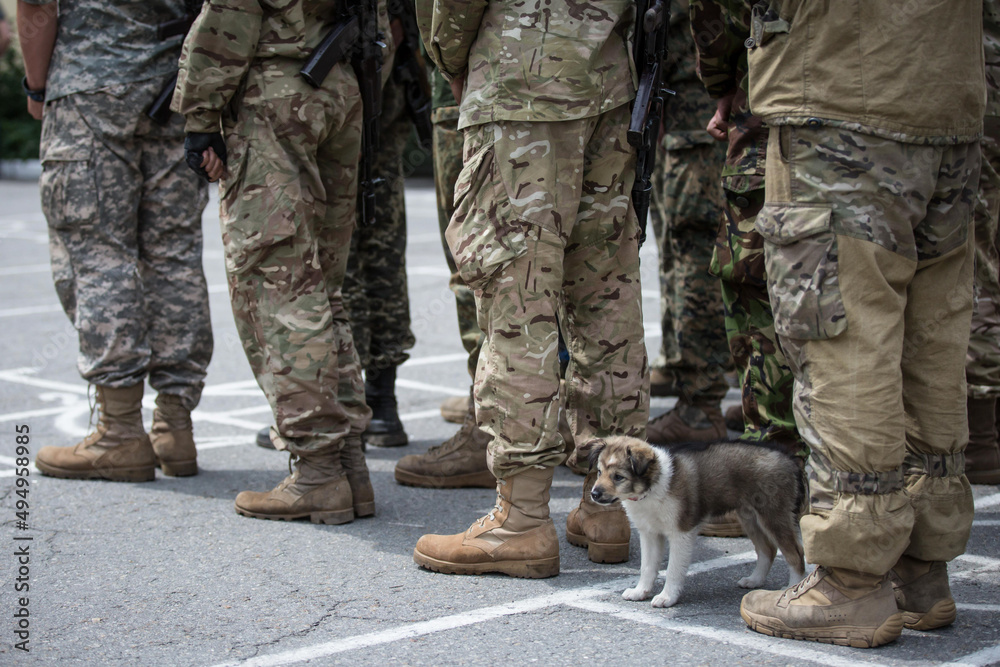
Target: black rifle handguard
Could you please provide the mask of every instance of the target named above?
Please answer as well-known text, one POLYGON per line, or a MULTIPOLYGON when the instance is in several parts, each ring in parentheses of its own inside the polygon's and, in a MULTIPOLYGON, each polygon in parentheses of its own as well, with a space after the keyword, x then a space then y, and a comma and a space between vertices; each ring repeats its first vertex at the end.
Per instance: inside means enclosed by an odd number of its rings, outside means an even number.
POLYGON ((300 70, 300 74, 309 85, 318 89, 334 66, 354 50, 356 44, 361 35, 361 29, 357 15, 350 18, 334 26, 319 45, 314 49, 306 65, 300 70))

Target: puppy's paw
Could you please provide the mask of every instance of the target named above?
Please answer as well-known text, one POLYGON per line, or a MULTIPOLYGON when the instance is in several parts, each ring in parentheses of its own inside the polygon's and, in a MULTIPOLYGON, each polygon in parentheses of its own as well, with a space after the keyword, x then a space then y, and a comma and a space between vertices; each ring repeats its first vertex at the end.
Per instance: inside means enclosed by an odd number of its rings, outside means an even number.
POLYGON ((672 607, 678 600, 680 596, 680 592, 669 591, 665 590, 653 598, 652 603, 652 607, 663 608, 672 607))
POLYGON ((623 592, 622 597, 627 600, 636 601, 646 600, 650 597, 651 591, 637 586, 632 588, 628 589, 623 592))
POLYGON ((738 580, 737 585, 742 588, 749 589, 754 589, 762 587, 764 583, 764 578, 756 578, 752 576, 747 576, 738 580))

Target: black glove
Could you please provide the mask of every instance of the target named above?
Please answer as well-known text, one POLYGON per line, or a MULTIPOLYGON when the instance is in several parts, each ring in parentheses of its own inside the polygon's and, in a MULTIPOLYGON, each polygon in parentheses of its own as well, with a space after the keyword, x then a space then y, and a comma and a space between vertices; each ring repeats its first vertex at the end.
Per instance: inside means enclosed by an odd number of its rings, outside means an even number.
POLYGON ((186 134, 185 143, 185 158, 188 165, 194 172, 206 180, 210 180, 206 171, 201 165, 204 151, 211 147, 224 164, 227 165, 227 155, 226 146, 221 133, 197 133, 191 132, 186 134))

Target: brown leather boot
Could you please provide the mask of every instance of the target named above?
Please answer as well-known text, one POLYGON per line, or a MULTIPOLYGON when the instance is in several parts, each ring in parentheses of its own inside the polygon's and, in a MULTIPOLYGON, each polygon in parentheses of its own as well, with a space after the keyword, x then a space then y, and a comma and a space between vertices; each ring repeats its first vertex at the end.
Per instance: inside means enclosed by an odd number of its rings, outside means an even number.
POLYGON ((922 631, 940 628, 951 624, 955 621, 957 614, 955 602, 951 595, 946 564, 940 561, 925 561, 903 555, 889 573, 898 608, 902 612, 904 627, 922 631))
POLYGON ((497 482, 498 498, 492 511, 471 525, 465 532, 454 535, 423 535, 417 543, 412 557, 418 565, 434 571, 453 574, 480 574, 496 572, 523 578, 543 578, 557 575, 559 571, 558 537, 549 515, 548 500, 554 469, 528 468, 522 472, 497 482))
POLYGON ((659 368, 652 368, 650 372, 650 395, 654 397, 678 397, 680 393, 679 385, 675 374, 672 370, 659 368))
POLYGON ((300 456, 294 463, 296 470, 269 492, 242 491, 234 500, 237 513, 249 517, 276 520, 290 520, 308 517, 312 523, 341 524, 352 521, 354 517, 353 500, 351 488, 340 463, 340 451, 312 452, 300 456))
POLYGON ((629 557, 630 527, 628 519, 620 502, 616 501, 610 505, 600 505, 594 502, 590 494, 597 476, 597 472, 591 472, 585 477, 583 485, 583 495, 579 506, 571 511, 566 520, 566 536, 571 545, 588 548, 588 558, 594 563, 619 563, 628 561, 629 557))
POLYGON ((44 446, 37 453, 35 465, 43 475, 72 479, 103 479, 114 481, 143 482, 155 480, 156 457, 142 422, 141 404, 144 387, 142 383, 127 388, 96 387, 99 418, 95 431, 74 446, 64 447, 44 446))
POLYGON ((471 399, 464 396, 452 396, 441 402, 440 409, 441 414, 445 421, 458 424, 462 424, 470 407, 471 399))
POLYGON ((1000 447, 998 443, 996 398, 976 398, 968 397, 967 407, 969 426, 969 442, 965 451, 966 461, 966 476, 971 484, 1000 484, 1000 447))
POLYGON ((196 460, 197 453, 193 437, 193 430, 190 411, 183 405, 180 396, 161 393, 157 395, 150 436, 153 449, 163 474, 169 476, 189 476, 196 475, 198 471, 196 460))
POLYGON ((476 422, 474 408, 470 400, 462 427, 454 436, 440 445, 430 448, 425 454, 404 456, 396 464, 394 474, 396 481, 405 485, 430 488, 494 488, 497 481, 487 467, 487 448, 492 436, 479 429, 476 422))
POLYGON ((702 523, 699 529, 699 534, 704 536, 715 537, 743 537, 745 533, 735 510, 719 517, 713 517, 702 523))
POLYGON ((903 615, 897 608, 891 585, 887 576, 819 566, 798 584, 782 591, 751 591, 743 597, 740 613, 750 629, 770 636, 835 644, 860 648, 870 648, 891 642, 899 637, 903 628, 903 615))
POLYGON ((673 409, 650 421, 647 426, 647 441, 660 445, 680 442, 725 440, 727 436, 723 415, 719 406, 697 406, 679 402, 673 409))
POLYGON ((374 492, 370 479, 361 437, 357 435, 351 435, 346 438, 341 450, 341 464, 345 472, 351 490, 354 513, 357 518, 372 516, 375 514, 374 492))

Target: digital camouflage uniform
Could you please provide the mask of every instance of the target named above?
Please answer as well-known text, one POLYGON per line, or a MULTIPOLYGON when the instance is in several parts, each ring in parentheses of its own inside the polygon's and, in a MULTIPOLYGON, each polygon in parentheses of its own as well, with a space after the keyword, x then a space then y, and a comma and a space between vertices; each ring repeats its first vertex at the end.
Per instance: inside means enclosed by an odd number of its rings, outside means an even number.
POLYGON ((415 167, 404 153, 413 128, 405 103, 404 89, 391 75, 383 88, 379 135, 379 146, 372 170, 373 176, 385 180, 378 188, 375 204, 375 224, 370 226, 359 224, 351 238, 351 248, 343 291, 356 349, 363 368, 376 370, 397 367, 408 359, 407 350, 413 347, 415 340, 411 329, 405 256, 406 246, 406 216, 404 190, 405 175, 415 167))
POLYGON ((972 304, 973 253, 972 214, 979 175, 979 147, 985 94, 981 42, 982 2, 966 0, 920 8, 920 13, 899 17, 894 8, 876 2, 848 7, 801 2, 780 3, 754 18, 749 54, 751 107, 770 125, 765 204, 755 223, 764 239, 769 291, 779 340, 795 376, 794 410, 800 433, 811 449, 811 513, 800 519, 807 561, 881 577, 904 556, 924 562, 949 561, 964 552, 973 514, 971 490, 963 472, 967 438, 964 371, 972 304), (910 47, 923 44, 922 58, 913 60, 910 47), (858 55, 878 52, 885 58, 860 60, 858 55))
POLYGON ((665 96, 664 129, 658 151, 658 168, 654 174, 653 197, 650 219, 659 249, 662 334, 660 354, 653 365, 674 376, 682 402, 717 407, 729 389, 723 373, 731 366, 718 279, 709 274, 713 243, 723 217, 723 195, 720 185, 720 175, 726 149, 711 137, 705 129, 715 110, 715 105, 696 76, 694 65, 694 47, 686 0, 673 0, 670 7, 671 19, 668 41, 670 51, 665 73, 665 85, 677 92, 674 96, 665 96))
POLYGON ((642 435, 648 415, 648 371, 642 327, 636 218, 629 202, 634 173, 634 154, 625 137, 635 82, 626 51, 632 16, 631 2, 573 5, 555 1, 544 13, 513 2, 476 2, 438 2, 435 14, 417 13, 429 54, 448 77, 468 73, 458 126, 465 129, 464 166, 455 189, 456 210, 446 233, 460 275, 475 292, 480 328, 487 333, 475 379, 476 419, 493 438, 489 448, 490 469, 501 480, 530 468, 552 468, 566 457, 558 430, 559 386, 558 338, 562 327, 570 355, 565 406, 575 436, 621 433, 642 435))
MULTIPOLYGON (((345 61, 334 66, 320 89, 311 88, 297 73, 337 17, 337 4, 310 0, 292 4, 251 0, 209 0, 188 35, 173 105, 186 116, 188 132, 224 132, 228 151, 228 167, 220 187, 225 258, 234 316, 249 362, 273 409, 276 427, 274 444, 299 456, 338 450, 346 436, 363 433, 371 415, 365 401, 360 365, 341 295, 355 218, 362 107, 356 76, 345 61)), ((380 4, 380 27, 388 35, 384 6, 380 4)))
MULTIPOLYGON (((155 25, 185 15, 182 1, 155 0, 147 3, 99 2, 95 0, 60 0, 57 39, 48 74, 41 144, 42 175, 40 181, 42 206, 48 222, 53 275, 60 302, 79 334, 78 369, 85 380, 100 387, 125 388, 141 384, 146 379, 162 395, 175 395, 188 411, 198 404, 213 347, 206 282, 202 267, 201 214, 208 201, 207 186, 188 170, 184 160, 182 117, 175 116, 163 127, 143 114, 175 69, 181 40, 158 41, 155 25)), ((49 4, 44 0, 28 0, 33 5, 49 4)))
POLYGON ((746 86, 747 66, 745 40, 749 36, 750 10, 740 0, 720 3, 709 0, 692 0, 691 19, 698 55, 698 73, 711 96, 716 98, 735 93, 729 121, 728 149, 721 179, 725 194, 725 224, 720 227, 711 266, 712 273, 720 278, 730 350, 740 378, 744 431, 740 439, 777 442, 787 453, 804 458, 809 452, 797 432, 792 407, 794 377, 778 344, 768 292, 763 240, 754 223, 764 201, 765 160, 768 128, 749 109, 746 86))

